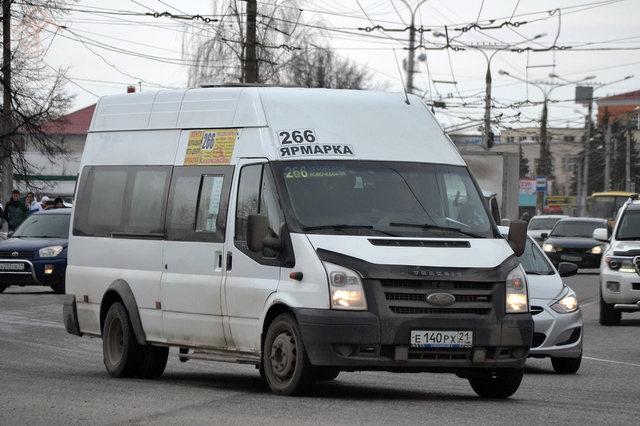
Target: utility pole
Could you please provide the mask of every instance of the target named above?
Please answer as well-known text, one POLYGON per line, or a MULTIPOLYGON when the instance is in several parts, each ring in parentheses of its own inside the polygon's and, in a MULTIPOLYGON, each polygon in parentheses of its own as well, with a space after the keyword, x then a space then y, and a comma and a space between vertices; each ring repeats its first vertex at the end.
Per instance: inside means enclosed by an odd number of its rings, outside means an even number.
POLYGON ((256 51, 256 26, 257 4, 256 0, 247 0, 247 37, 244 69, 245 79, 244 83, 257 83, 258 79, 258 71, 256 51))
MULTIPOLYGON (((545 95, 541 117, 540 130, 540 148, 539 157, 538 176, 548 176, 546 152, 547 150, 547 124, 548 110, 547 105, 548 101, 546 93, 545 95)), ((537 199, 537 210, 536 214, 542 214, 544 207, 544 202, 545 192, 538 192, 537 199)))
POLYGON ((631 178, 630 168, 631 144, 631 127, 629 127, 627 132, 626 149, 626 162, 625 166, 626 171, 625 178, 626 176, 625 183, 625 192, 631 192, 630 186, 631 178))
POLYGON ((409 31, 409 53, 406 72, 407 72, 407 93, 412 94, 413 92, 413 78, 415 62, 415 18, 415 14, 421 5, 429 0, 424 0, 420 1, 414 9, 404 0, 400 0, 408 7, 411 12, 411 19, 409 31))
POLYGON ((591 134, 591 121, 593 98, 593 94, 588 100, 588 108, 587 123, 585 148, 584 165, 583 181, 581 203, 580 216, 587 216, 587 204, 589 195, 588 192, 589 186, 588 182, 589 174, 589 157, 591 134))
POLYGON ((13 149, 12 142, 13 125, 12 108, 11 71, 11 0, 3 0, 2 8, 3 10, 3 59, 2 68, 3 104, 1 133, 0 160, 0 165, 2 168, 2 193, 3 201, 7 201, 12 191, 13 183, 13 167, 11 154, 13 149))
MULTIPOLYGON (((604 192, 610 191, 610 178, 611 170, 610 166, 611 160, 611 137, 612 135, 611 122, 609 122, 606 129, 604 137, 605 149, 605 159, 604 182, 604 192)), ((615 158, 615 152, 614 155, 615 158)))

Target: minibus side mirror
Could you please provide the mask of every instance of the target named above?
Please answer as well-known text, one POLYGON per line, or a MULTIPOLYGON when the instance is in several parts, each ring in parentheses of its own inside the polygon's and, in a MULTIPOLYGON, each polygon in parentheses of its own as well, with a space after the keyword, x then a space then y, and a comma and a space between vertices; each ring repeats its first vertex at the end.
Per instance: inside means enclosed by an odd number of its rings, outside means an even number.
POLYGON ((527 225, 528 225, 526 221, 517 220, 511 222, 509 229, 508 242, 511 248, 517 256, 521 256, 524 252, 526 244, 527 234, 527 225))
POLYGON ((547 239, 548 237, 548 233, 544 232, 545 233, 541 233, 540 238, 543 239, 547 239))
POLYGON ((271 248, 276 250, 280 249, 282 243, 280 239, 269 236, 269 229, 268 216, 254 214, 247 217, 247 245, 249 249, 254 252, 261 252, 266 247, 271 248))

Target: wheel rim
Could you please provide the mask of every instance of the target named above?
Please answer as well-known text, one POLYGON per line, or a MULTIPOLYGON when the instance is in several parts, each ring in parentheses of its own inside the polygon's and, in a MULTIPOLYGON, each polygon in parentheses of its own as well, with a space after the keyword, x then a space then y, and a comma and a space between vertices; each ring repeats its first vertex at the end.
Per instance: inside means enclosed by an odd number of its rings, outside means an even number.
POLYGON ((284 381, 290 379, 295 369, 296 363, 296 356, 297 350, 295 340, 291 333, 287 331, 283 331, 275 338, 271 347, 270 359, 273 371, 277 380, 284 381))
POLYGON ((110 365, 115 365, 119 364, 122 358, 123 352, 124 343, 123 330, 122 323, 118 319, 114 319, 109 325, 108 333, 107 337, 108 349, 107 353, 109 358, 110 365))

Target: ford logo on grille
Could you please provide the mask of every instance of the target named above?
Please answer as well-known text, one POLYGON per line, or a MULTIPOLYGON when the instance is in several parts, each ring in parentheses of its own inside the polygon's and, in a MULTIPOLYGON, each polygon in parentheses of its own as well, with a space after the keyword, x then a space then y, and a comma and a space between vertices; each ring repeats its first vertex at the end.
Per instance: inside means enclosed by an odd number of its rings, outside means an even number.
POLYGON ((18 251, 14 251, 10 254, 14 257, 18 257, 19 256, 19 252, 18 251))
POLYGON ((432 293, 426 297, 426 301, 432 305, 443 306, 448 306, 454 304, 456 300, 454 295, 447 293, 432 293))

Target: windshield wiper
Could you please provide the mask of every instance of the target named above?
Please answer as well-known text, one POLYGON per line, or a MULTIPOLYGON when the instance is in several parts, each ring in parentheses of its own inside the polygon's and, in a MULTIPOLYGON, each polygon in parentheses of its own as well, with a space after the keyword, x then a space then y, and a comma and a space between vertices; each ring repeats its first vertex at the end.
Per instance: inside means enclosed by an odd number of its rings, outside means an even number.
POLYGON ((406 223, 392 222, 388 225, 393 226, 416 227, 424 229, 430 229, 457 232, 469 236, 479 238, 483 238, 482 236, 464 231, 458 228, 445 227, 433 224, 424 224, 406 223))

